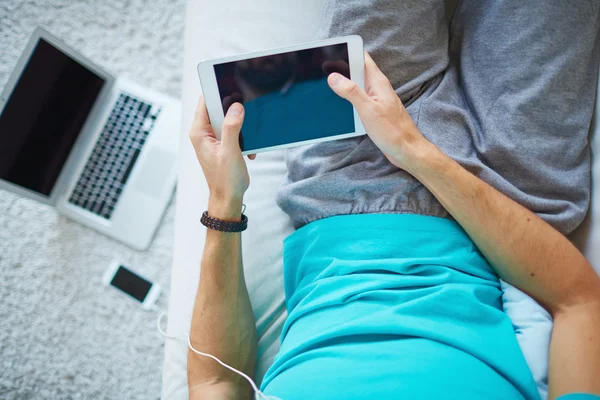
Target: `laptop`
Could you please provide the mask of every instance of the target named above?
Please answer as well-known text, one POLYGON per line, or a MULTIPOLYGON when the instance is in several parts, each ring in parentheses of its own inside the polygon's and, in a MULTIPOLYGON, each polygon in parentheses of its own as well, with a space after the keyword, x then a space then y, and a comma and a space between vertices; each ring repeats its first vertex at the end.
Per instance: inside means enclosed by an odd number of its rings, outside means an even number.
POLYGON ((172 196, 176 181, 176 154, 178 146, 181 106, 177 100, 108 73, 43 29, 37 28, 32 36, 0 96, 0 188, 54 206, 58 212, 139 250, 147 248, 172 196))

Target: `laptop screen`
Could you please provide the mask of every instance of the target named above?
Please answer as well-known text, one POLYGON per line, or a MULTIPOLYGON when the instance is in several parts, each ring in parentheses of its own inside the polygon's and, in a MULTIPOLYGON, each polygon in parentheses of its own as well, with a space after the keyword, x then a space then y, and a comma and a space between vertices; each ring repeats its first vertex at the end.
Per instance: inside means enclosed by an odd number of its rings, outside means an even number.
POLYGON ((0 179, 10 182, 43 195, 49 196, 86 119, 101 90, 105 84, 105 80, 41 38, 37 44, 18 80, 0 116, 0 179))

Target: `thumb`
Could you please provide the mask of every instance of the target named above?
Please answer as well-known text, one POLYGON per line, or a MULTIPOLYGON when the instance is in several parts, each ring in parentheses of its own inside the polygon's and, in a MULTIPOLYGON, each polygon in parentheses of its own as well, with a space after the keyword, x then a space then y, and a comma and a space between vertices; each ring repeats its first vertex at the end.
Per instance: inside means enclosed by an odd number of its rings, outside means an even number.
POLYGON ((364 90, 355 82, 338 73, 331 73, 328 78, 328 83, 332 90, 339 96, 347 100, 360 112, 368 105, 370 104, 371 100, 364 90))
POLYGON ((239 134, 243 123, 244 115, 244 108, 241 103, 236 102, 230 106, 224 119, 222 124, 221 135, 221 142, 223 146, 230 148, 239 149, 239 134))

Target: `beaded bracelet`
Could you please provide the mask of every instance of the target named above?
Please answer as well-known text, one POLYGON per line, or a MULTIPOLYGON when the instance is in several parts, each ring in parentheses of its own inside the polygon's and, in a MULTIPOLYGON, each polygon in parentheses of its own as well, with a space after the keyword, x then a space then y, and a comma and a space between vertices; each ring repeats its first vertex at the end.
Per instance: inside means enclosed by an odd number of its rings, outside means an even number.
POLYGON ((247 229, 248 217, 242 213, 241 216, 241 221, 233 222, 235 221, 227 221, 211 217, 208 215, 208 211, 205 211, 202 215, 200 222, 205 226, 210 229, 211 229, 223 232, 241 232, 247 229))

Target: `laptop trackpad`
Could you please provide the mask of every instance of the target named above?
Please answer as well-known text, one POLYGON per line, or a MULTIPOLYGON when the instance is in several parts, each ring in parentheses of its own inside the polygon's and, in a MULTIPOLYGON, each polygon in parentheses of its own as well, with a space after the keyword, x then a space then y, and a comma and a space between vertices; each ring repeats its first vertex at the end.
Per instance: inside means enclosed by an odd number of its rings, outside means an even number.
POLYGON ((152 197, 160 197, 163 192, 165 185, 175 163, 175 155, 171 152, 163 150, 158 147, 152 147, 147 150, 148 154, 144 158, 140 167, 140 171, 132 185, 138 190, 152 197))

